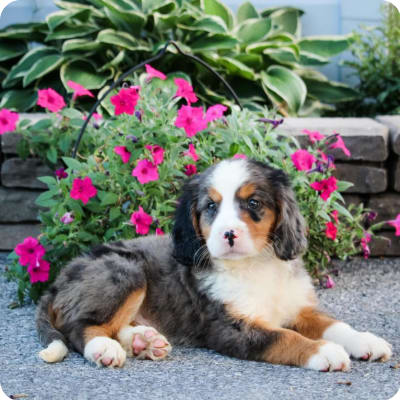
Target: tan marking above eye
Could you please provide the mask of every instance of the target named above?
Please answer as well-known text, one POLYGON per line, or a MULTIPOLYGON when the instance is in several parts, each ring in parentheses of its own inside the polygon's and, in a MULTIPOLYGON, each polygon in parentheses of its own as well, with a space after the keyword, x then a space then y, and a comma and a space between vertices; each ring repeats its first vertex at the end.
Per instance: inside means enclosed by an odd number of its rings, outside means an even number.
POLYGON ((222 200, 222 195, 213 187, 211 187, 208 192, 208 194, 211 200, 212 200, 216 203, 220 203, 222 200))
POLYGON ((240 187, 237 192, 237 197, 243 200, 246 200, 255 193, 256 187, 253 183, 248 183, 250 184, 246 184, 240 187))

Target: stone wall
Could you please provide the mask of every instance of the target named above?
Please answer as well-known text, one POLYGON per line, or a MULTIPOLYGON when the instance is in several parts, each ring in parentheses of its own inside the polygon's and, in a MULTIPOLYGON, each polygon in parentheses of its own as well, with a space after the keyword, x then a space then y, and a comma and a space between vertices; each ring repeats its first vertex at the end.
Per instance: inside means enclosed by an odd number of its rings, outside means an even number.
MULTIPOLYGON (((337 177, 354 183, 353 187, 347 190, 345 197, 347 202, 360 203, 378 212, 378 221, 394 219, 400 211, 400 116, 384 116, 375 120, 363 118, 288 118, 278 129, 282 133, 296 136, 305 147, 309 140, 302 130, 307 129, 329 135, 337 132, 341 134, 351 153, 351 157, 346 157, 341 150, 334 150, 337 177)), ((52 171, 35 159, 20 160, 16 155, 16 145, 18 141, 18 134, 14 132, 1 135, 0 151, 0 250, 10 250, 27 235, 37 236, 39 229, 37 217, 39 209, 33 201, 45 186, 35 178, 45 175, 53 175, 52 171)), ((389 226, 385 226, 382 234, 383 238, 371 244, 373 255, 400 255, 400 238, 394 236, 394 230, 389 226), (393 244, 388 247, 389 239, 393 244)), ((29 115, 30 119, 39 119, 41 114, 29 115)), ((24 114, 21 118, 29 117, 24 114)))

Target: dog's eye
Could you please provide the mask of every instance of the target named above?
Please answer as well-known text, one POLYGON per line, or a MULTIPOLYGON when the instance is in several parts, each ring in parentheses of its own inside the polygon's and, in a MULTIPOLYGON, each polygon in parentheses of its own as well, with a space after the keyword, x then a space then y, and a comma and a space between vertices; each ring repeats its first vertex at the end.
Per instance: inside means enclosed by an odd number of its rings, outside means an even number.
POLYGON ((248 202, 248 208, 254 210, 255 210, 259 209, 260 205, 260 202, 257 200, 253 199, 249 199, 248 202))
POLYGON ((217 206, 215 202, 210 201, 207 205, 207 209, 210 211, 214 212, 215 211, 217 206))

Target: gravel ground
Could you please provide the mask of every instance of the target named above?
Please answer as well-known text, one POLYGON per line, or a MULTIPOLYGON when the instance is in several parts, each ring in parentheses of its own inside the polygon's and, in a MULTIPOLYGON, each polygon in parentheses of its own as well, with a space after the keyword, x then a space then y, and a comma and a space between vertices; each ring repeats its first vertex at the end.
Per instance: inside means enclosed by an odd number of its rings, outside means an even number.
POLYGON ((7 307, 15 297, 15 285, 0 277, 0 384, 7 395, 25 394, 27 399, 54 400, 62 399, 73 400, 98 399, 148 399, 197 400, 216 399, 220 400, 295 399, 391 399, 400 388, 400 368, 393 368, 400 360, 400 259, 376 259, 371 261, 356 260, 343 266, 335 289, 319 291, 322 307, 360 330, 368 330, 385 338, 393 344, 394 358, 387 363, 374 363, 353 361, 351 372, 321 373, 293 367, 271 365, 264 363, 236 360, 207 350, 178 347, 174 349, 169 360, 158 362, 129 360, 123 369, 110 370, 97 368, 91 365, 76 353, 70 353, 64 361, 53 365, 45 364, 36 356, 41 347, 37 339, 34 324, 34 305, 12 310, 7 307))

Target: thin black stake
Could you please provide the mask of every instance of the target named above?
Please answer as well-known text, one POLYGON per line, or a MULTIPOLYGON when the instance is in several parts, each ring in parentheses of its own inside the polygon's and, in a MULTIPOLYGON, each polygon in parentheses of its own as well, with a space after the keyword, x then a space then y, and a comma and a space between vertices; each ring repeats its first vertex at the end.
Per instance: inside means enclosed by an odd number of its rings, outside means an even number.
POLYGON ((168 41, 164 47, 154 56, 133 67, 120 76, 101 97, 97 101, 92 107, 88 116, 83 125, 73 148, 72 157, 75 158, 77 153, 78 148, 86 128, 92 116, 96 111, 97 108, 110 92, 122 82, 130 75, 137 70, 143 67, 147 64, 151 63, 159 59, 164 56, 166 52, 169 45, 172 44, 177 50, 181 55, 188 57, 199 63, 216 76, 223 83, 226 88, 230 93, 234 99, 237 105, 242 109, 242 107, 237 95, 232 88, 223 77, 210 66, 205 62, 199 58, 193 55, 183 52, 179 47, 174 41, 168 41))

